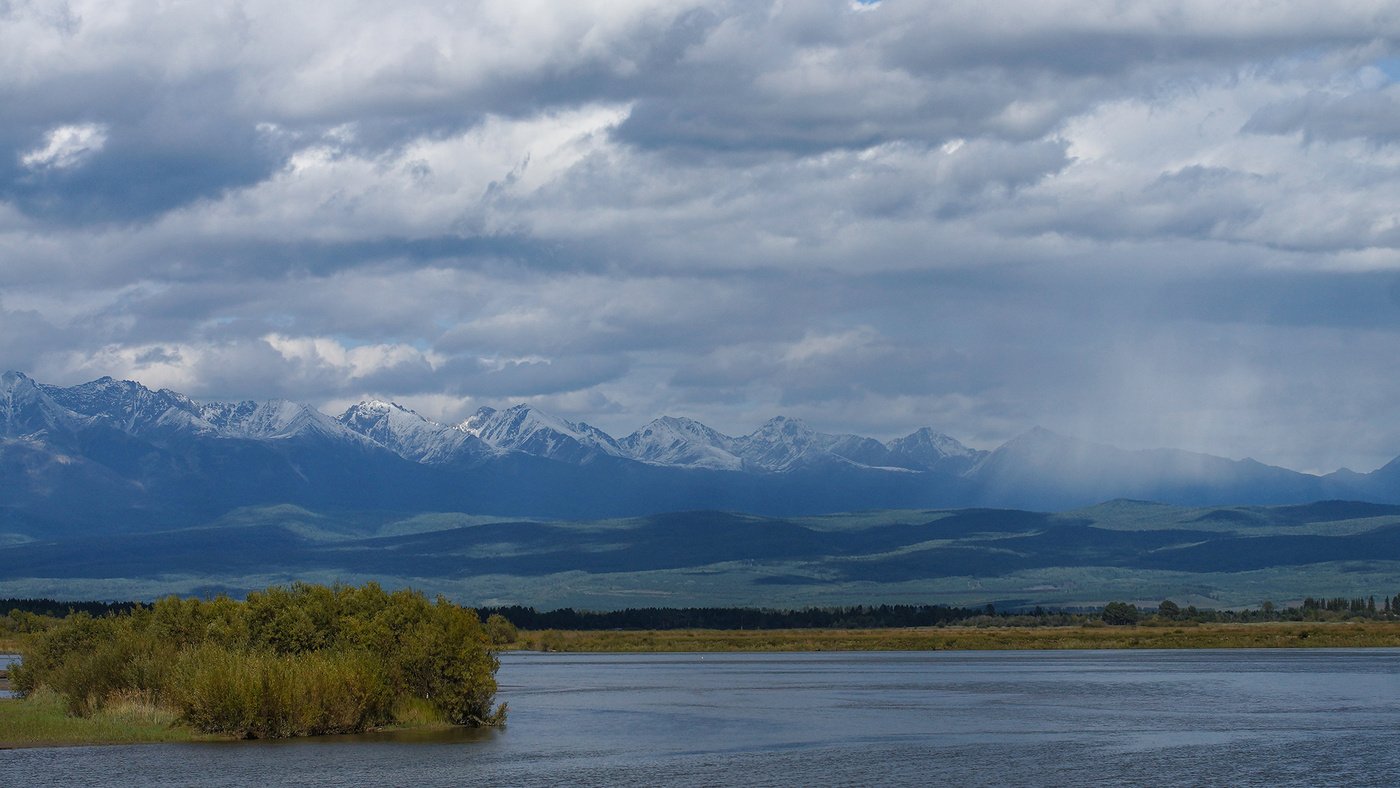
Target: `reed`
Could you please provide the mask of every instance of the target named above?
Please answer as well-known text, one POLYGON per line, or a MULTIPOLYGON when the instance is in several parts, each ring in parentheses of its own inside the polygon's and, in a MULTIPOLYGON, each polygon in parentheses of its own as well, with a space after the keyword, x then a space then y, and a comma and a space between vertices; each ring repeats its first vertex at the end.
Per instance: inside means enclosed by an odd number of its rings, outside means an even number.
POLYGON ((391 719, 392 693, 371 656, 361 653, 309 653, 294 655, 255 653, 238 654, 208 645, 182 653, 174 672, 174 705, 183 720, 201 731, 225 733, 244 738, 270 738, 356 732, 387 723, 391 719))

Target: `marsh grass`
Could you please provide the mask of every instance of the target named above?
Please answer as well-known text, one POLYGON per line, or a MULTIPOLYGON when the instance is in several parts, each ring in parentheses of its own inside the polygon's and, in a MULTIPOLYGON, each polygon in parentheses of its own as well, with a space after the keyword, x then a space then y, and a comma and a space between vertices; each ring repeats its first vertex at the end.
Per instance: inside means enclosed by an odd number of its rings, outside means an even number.
POLYGON ((23 699, 0 700, 0 748, 92 744, 121 744, 215 740, 222 737, 199 734, 187 726, 178 724, 178 714, 170 710, 154 706, 138 698, 121 698, 86 717, 70 715, 64 697, 51 690, 42 687, 23 699))
POLYGON ((392 712, 393 724, 385 727, 422 728, 427 729, 452 727, 430 701, 419 697, 408 696, 399 698, 395 703, 392 712))
POLYGON ((28 645, 32 640, 32 635, 19 633, 9 633, 7 634, 0 634, 0 653, 10 654, 21 653, 28 645))
POLYGON ((1197 624, 1173 626, 953 627, 853 630, 849 629, 609 631, 542 630, 521 632, 511 648, 518 650, 581 652, 796 652, 810 651, 1135 649, 1400 647, 1400 622, 1275 622, 1236 624, 1197 624))
POLYGON ((281 655, 266 653, 234 653, 206 645, 183 653, 175 669, 175 705, 184 720, 200 730, 251 738, 285 737, 360 732, 389 721, 393 694, 373 660, 361 653, 311 653, 296 655, 281 655))

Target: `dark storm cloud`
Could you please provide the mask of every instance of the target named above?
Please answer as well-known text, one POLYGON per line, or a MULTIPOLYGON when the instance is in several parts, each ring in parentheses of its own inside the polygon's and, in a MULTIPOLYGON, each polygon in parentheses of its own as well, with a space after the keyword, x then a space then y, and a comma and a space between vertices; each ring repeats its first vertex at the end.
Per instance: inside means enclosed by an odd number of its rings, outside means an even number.
MULTIPOLYGON (((8 200, 32 216, 58 226, 99 222, 124 222, 144 220, 199 199, 214 197, 227 190, 260 182, 281 166, 288 151, 249 125, 225 116, 191 114, 206 102, 204 95, 182 96, 170 105, 147 107, 145 115, 112 119, 112 115, 89 112, 90 117, 102 117, 105 141, 100 150, 92 152, 80 166, 28 168, 21 163, 24 153, 43 145, 43 129, 30 126, 0 138, 0 145, 12 155, 0 157, 0 199, 8 200)), ((24 104, 29 97, 10 95, 0 99, 8 104, 24 104)), ((62 90, 62 86, 47 86, 45 90, 62 90)), ((74 116, 55 113, 56 119, 74 116)))
POLYGON ((1162 315, 1189 316, 1206 322, 1251 324, 1338 329, 1363 329, 1400 334, 1400 272, 1376 272, 1324 273, 1302 271, 1287 273, 1220 275, 1207 280, 1179 281, 1156 289, 1154 309, 1162 315))

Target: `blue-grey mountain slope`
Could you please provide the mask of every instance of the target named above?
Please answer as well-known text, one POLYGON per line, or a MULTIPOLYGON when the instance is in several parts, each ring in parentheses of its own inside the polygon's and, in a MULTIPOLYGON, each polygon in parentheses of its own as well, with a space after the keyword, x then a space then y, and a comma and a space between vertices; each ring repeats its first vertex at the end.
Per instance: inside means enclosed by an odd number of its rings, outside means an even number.
POLYGON ((287 506, 240 510, 190 528, 0 542, 0 595, 91 594, 93 589, 128 598, 180 591, 241 593, 275 579, 313 578, 378 581, 443 591, 471 603, 612 608, 663 605, 785 605, 920 602, 1014 605, 1076 605, 1123 599, 1154 605, 1163 598, 1212 607, 1326 596, 1390 595, 1400 583, 1400 506, 1337 501, 1282 507, 1177 507, 1138 501, 1117 501, 1058 514, 1003 509, 914 510, 806 517, 771 517, 711 511, 684 512, 593 522, 544 521, 444 513, 322 512, 287 506))
MULTIPOLYGON (((1300 503, 1333 497, 1349 497, 1347 488, 1335 480, 1269 466, 1250 459, 1234 460, 1171 449, 1132 451, 1081 441, 1036 428, 1010 441, 980 459, 965 475, 976 484, 979 502, 990 506, 1015 506, 1055 510, 1118 497, 1191 505, 1300 503)), ((1378 500, 1394 500, 1393 496, 1376 495, 1378 500)))

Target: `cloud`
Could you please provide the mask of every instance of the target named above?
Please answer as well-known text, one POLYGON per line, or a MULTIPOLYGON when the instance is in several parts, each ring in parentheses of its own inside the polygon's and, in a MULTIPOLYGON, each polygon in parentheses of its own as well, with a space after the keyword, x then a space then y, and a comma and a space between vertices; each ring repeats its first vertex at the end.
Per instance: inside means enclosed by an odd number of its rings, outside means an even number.
POLYGON ((1400 382, 1385 349, 1396 341, 1400 240, 1394 61, 1400 50, 1400 12, 1363 0, 1327 4, 1092 2, 781 2, 609 0, 298 4, 217 0, 168 8, 137 2, 78 0, 63 4, 8 3, 0 17, 0 335, 0 363, 63 384, 111 373, 209 398, 284 396, 332 406, 372 393, 453 418, 478 405, 531 401, 623 434, 662 412, 692 416, 739 434, 781 410, 825 429, 895 436, 929 423, 979 446, 993 445, 1036 423, 1132 447, 1173 444, 1313 468, 1378 466, 1400 452, 1400 410, 1382 396, 1400 382))
POLYGON ((58 126, 46 132, 43 145, 19 156, 20 165, 31 170, 57 169, 62 170, 74 168, 102 150, 107 140, 107 128, 104 124, 86 123, 58 126))
POLYGON ((1392 85, 1377 89, 1365 89, 1347 93, 1312 91, 1302 96, 1292 97, 1269 104, 1256 111, 1243 126, 1243 131, 1262 134, 1301 134, 1306 141, 1363 139, 1382 144, 1394 143, 1400 136, 1400 90, 1392 85))

